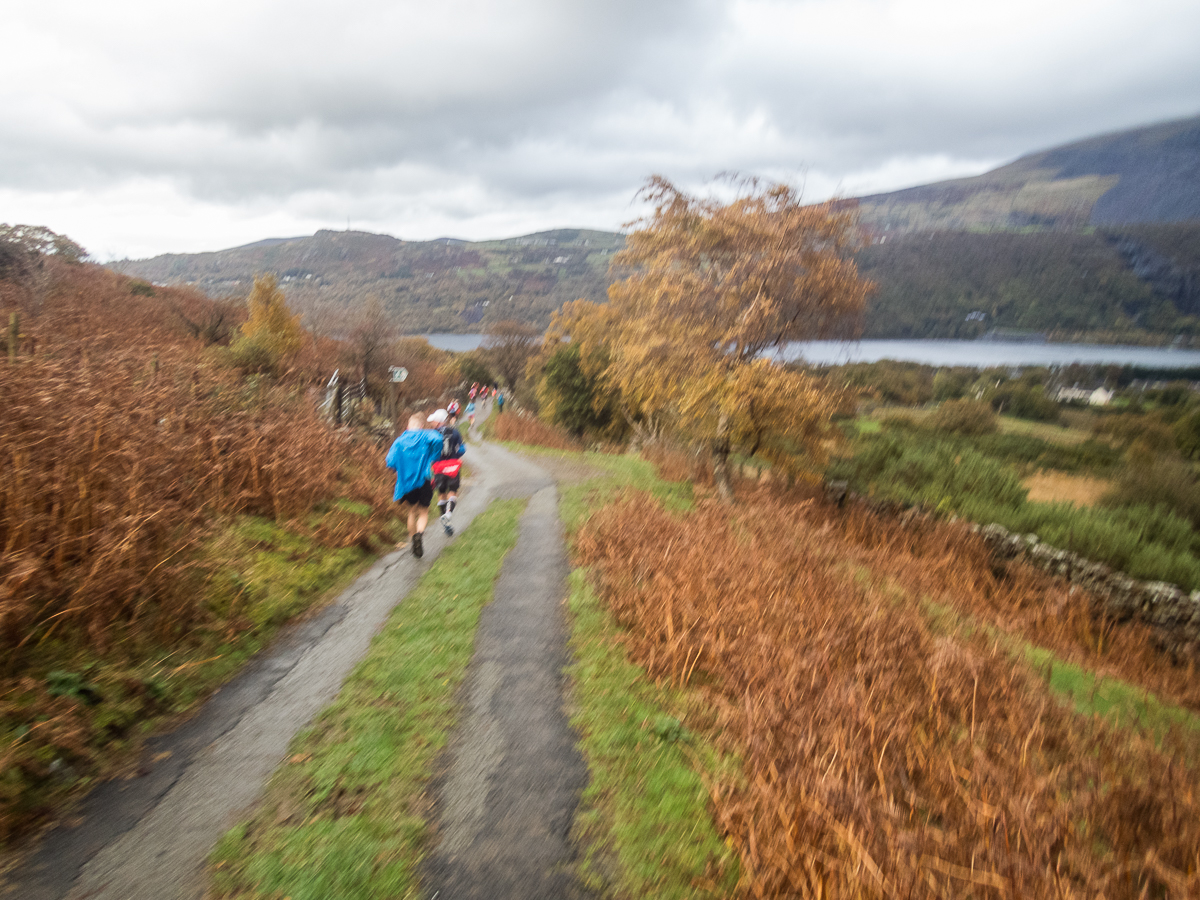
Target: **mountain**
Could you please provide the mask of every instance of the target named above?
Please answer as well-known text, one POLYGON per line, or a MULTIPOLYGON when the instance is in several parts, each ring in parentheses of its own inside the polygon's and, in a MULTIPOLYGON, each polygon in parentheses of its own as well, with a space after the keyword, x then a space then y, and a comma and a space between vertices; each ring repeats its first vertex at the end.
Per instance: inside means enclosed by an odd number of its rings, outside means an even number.
POLYGON ((160 285, 190 284, 213 296, 246 296, 257 273, 276 273, 293 309, 304 313, 308 322, 336 335, 349 310, 374 294, 407 333, 477 331, 497 320, 514 318, 543 326, 562 303, 582 297, 600 301, 607 295, 609 259, 625 240, 620 234, 579 229, 559 229, 502 240, 475 243, 451 238, 414 242, 366 232, 321 230, 309 237, 270 239, 226 250, 195 254, 165 254, 150 259, 113 263, 117 271, 160 285))
MULTIPOLYGON (((1142 341, 1200 337, 1200 118, 1196 117, 1087 139, 1028 155, 983 175, 859 198, 859 213, 870 241, 859 257, 862 270, 880 286, 866 313, 865 337, 970 338, 998 328, 1036 331, 1067 339, 1142 341)), ((349 309, 375 294, 407 332, 478 331, 500 319, 515 318, 543 327, 561 303, 579 298, 604 300, 609 282, 608 263, 625 238, 611 232, 561 229, 497 241, 471 242, 448 238, 416 243, 364 232, 321 231, 310 237, 272 239, 214 253, 171 255, 115 264, 121 272, 160 284, 194 284, 210 294, 246 296, 255 273, 278 273, 290 302, 311 323, 337 334, 349 309)))
POLYGON ((1012 163, 982 175, 859 198, 862 221, 879 233, 942 230, 952 231, 1040 229, 1077 230, 1085 227, 1177 222, 1200 219, 1200 116, 1091 138, 1021 157, 1012 163))
POLYGON ((1200 336, 1200 116, 1078 141, 1026 156, 983 175, 859 198, 859 212, 871 243, 859 256, 861 269, 880 286, 867 313, 866 337, 971 338, 997 328, 1035 331, 1065 339, 1146 341, 1200 336))

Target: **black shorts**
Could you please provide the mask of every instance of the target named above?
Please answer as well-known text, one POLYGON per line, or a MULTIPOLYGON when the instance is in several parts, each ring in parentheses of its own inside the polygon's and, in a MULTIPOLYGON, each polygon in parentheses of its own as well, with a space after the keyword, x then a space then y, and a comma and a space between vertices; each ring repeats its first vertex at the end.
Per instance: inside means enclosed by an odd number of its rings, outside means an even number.
POLYGON ((449 476, 435 472, 434 477, 434 485, 439 494, 454 492, 458 492, 460 485, 460 475, 449 476))
POLYGON ((422 485, 410 491, 402 496, 401 502, 427 508, 430 506, 433 496, 433 487, 432 482, 427 481, 422 485))

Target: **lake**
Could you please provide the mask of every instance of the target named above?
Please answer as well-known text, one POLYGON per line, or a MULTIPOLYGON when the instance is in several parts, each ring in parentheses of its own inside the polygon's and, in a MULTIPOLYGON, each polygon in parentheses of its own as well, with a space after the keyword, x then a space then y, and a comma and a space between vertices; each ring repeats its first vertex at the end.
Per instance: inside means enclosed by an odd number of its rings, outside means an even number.
MULTIPOLYGON (((803 359, 812 364, 827 365, 851 362, 873 362, 885 359, 920 363, 937 366, 961 366, 983 368, 998 366, 1056 366, 1074 363, 1127 365, 1168 369, 1200 367, 1200 350, 1190 350, 1114 345, 991 341, 917 340, 865 340, 853 342, 818 341, 789 344, 780 357, 788 360, 803 359)), ((436 333, 423 335, 433 347, 458 352, 466 352, 479 347, 485 335, 436 333)))

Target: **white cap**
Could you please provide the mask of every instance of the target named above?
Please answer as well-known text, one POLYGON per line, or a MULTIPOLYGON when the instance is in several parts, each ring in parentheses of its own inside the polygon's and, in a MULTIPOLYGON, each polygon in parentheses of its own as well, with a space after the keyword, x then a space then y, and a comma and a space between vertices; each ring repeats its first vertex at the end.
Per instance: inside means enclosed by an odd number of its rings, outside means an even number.
POLYGON ((448 412, 444 409, 439 409, 428 416, 428 421, 439 425, 445 423, 448 417, 448 412))

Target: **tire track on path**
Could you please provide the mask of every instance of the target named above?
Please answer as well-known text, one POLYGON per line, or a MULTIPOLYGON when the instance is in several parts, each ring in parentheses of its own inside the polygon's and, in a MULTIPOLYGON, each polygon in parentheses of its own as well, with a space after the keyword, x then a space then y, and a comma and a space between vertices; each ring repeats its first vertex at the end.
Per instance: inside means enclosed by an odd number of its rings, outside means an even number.
POLYGON ((551 485, 535 493, 522 518, 517 544, 504 561, 493 600, 483 611, 466 685, 465 709, 442 762, 444 773, 436 784, 439 842, 422 871, 423 894, 430 900, 509 900, 570 900, 587 897, 570 869, 574 856, 569 834, 575 808, 589 775, 563 707, 564 668, 568 660, 566 623, 563 608, 569 567, 557 507, 556 489, 551 485))

